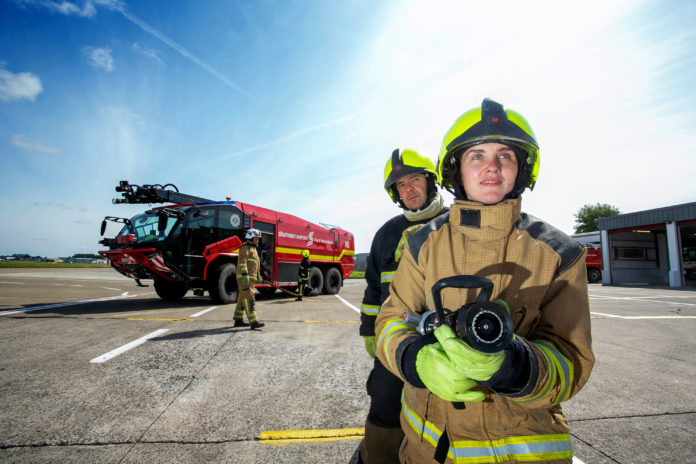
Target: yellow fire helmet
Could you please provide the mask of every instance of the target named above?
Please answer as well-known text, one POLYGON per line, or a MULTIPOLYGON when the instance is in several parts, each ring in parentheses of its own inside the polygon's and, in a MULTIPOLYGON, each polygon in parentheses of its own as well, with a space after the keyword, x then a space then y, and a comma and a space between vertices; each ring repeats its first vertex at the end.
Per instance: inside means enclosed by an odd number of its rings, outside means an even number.
POLYGON ((396 148, 392 153, 385 166, 384 173, 384 187, 393 202, 397 203, 403 208, 405 207, 401 201, 395 186, 397 180, 407 175, 420 174, 425 174, 428 181, 428 201, 432 200, 437 192, 436 185, 438 182, 438 174, 434 163, 426 157, 422 156, 414 150, 410 149, 400 149, 396 148))
POLYGON ((307 250, 305 249, 301 251, 301 255, 306 258, 308 258, 310 256, 310 252, 307 250))
POLYGON ((441 180, 441 185, 460 199, 467 199, 466 194, 457 181, 459 167, 460 155, 470 147, 478 144, 491 142, 504 144, 513 148, 518 158, 518 172, 514 188, 505 198, 518 198, 527 187, 532 190, 536 182, 539 168, 539 147, 532 129, 524 117, 515 111, 503 108, 503 105, 486 97, 480 106, 463 113, 454 123, 444 136, 438 159, 438 174, 441 180))

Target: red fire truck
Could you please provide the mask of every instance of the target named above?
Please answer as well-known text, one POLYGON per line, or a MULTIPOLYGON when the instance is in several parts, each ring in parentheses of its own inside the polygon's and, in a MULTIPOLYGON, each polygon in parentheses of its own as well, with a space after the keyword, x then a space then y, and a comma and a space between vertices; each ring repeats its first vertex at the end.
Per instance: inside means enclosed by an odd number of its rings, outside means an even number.
POLYGON ((181 300, 190 288, 197 293, 207 291, 214 302, 223 304, 236 302, 238 292, 236 281, 236 259, 246 231, 250 228, 261 230, 262 237, 258 247, 261 264, 262 282, 255 287, 263 294, 272 294, 278 287, 287 291, 297 288, 297 275, 303 249, 309 250, 311 263, 309 285, 312 294, 337 294, 354 267, 354 238, 351 233, 338 227, 313 223, 294 216, 238 201, 214 201, 182 193, 173 184, 137 185, 122 180, 116 188, 123 198, 115 198, 112 202, 133 204, 172 203, 148 210, 131 218, 105 217, 100 234, 104 235, 108 221, 123 223, 123 227, 115 238, 104 238, 99 242, 110 249, 98 252, 107 258, 111 267, 143 286, 141 279, 154 279, 154 287, 160 298, 169 301, 181 300))

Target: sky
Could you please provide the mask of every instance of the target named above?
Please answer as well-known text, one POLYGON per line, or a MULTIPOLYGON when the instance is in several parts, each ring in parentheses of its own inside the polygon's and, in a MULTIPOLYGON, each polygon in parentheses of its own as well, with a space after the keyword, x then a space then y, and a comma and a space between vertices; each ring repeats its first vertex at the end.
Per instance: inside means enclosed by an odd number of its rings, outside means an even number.
MULTIPOLYGON (((0 255, 18 253, 55 257, 99 251, 99 228, 104 215, 131 217, 148 205, 113 205, 114 187, 123 179, 139 185, 173 183, 183 192, 215 200, 234 199, 344 228, 355 235, 356 253, 368 252, 374 233, 388 219, 402 212, 383 189, 385 163, 394 148, 412 148, 436 161, 443 136, 458 116, 489 97, 522 114, 530 123, 540 145, 540 170, 536 188, 523 194, 522 209, 572 235, 577 212, 584 204, 607 203, 626 213, 696 201, 696 2, 631 0, 570 2, 545 1, 343 0, 193 1, 167 0, 0 0, 0 255)), ((119 232, 116 225, 107 228, 107 237, 119 232)))

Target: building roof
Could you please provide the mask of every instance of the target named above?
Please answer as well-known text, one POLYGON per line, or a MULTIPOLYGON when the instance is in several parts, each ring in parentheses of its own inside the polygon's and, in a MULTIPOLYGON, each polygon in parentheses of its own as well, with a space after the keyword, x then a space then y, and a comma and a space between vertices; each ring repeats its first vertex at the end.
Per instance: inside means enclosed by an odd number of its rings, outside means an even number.
POLYGON ((618 229, 671 222, 675 222, 691 220, 696 220, 696 202, 648 210, 597 219, 600 230, 607 230, 618 229))

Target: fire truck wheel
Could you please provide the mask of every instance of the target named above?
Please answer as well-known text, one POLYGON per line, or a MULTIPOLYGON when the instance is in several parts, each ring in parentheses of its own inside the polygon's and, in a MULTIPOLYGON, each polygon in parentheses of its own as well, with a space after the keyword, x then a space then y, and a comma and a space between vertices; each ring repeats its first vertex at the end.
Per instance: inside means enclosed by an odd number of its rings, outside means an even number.
POLYGON ((318 267, 312 266, 311 265, 309 273, 309 286, 311 289, 310 296, 314 296, 319 295, 322 291, 324 284, 323 275, 321 271, 318 267))
POLYGON ((187 286, 181 282, 174 282, 159 278, 156 278, 154 282, 154 287, 157 294, 163 301, 178 301, 182 299, 188 290, 187 286))
POLYGON ((225 263, 220 266, 212 278, 209 284, 209 293, 213 302, 220 304, 227 304, 236 303, 238 294, 238 290, 236 278, 236 268, 234 264, 230 263, 225 263))
POLYGON ((324 293, 331 295, 336 294, 339 292, 342 285, 342 277, 340 272, 337 268, 333 267, 328 269, 324 278, 324 293))
POLYGON ((601 273, 598 269, 594 268, 590 268, 587 270, 588 280, 589 282, 594 283, 599 282, 601 279, 601 273))

